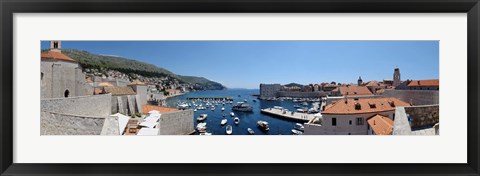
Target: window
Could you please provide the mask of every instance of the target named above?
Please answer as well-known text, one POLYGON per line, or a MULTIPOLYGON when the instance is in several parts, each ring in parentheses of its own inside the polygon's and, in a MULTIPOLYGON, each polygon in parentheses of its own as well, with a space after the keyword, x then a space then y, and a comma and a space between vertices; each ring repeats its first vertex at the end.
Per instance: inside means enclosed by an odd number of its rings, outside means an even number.
POLYGON ((69 90, 67 90, 69 89, 65 90, 64 95, 64 97, 68 97, 69 95, 69 90))
POLYGON ((352 120, 349 120, 349 125, 352 125, 352 120))
POLYGON ((336 126, 337 123, 336 118, 332 118, 332 126, 336 126))
POLYGON ((363 125, 364 124, 363 119, 364 118, 359 117, 361 118, 356 118, 356 125, 363 125))

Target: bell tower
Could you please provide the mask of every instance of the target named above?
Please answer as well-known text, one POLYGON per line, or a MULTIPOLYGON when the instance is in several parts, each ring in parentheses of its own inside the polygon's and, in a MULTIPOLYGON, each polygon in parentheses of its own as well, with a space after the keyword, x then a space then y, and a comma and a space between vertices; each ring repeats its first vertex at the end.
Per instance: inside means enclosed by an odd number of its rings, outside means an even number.
POLYGON ((401 80, 399 68, 397 66, 394 70, 393 79, 393 86, 397 86, 400 85, 401 80))
POLYGON ((357 83, 358 83, 358 86, 361 86, 363 82, 363 79, 362 81, 361 77, 360 75, 357 83))
POLYGON ((50 41, 50 51, 58 52, 61 53, 61 41, 50 41))

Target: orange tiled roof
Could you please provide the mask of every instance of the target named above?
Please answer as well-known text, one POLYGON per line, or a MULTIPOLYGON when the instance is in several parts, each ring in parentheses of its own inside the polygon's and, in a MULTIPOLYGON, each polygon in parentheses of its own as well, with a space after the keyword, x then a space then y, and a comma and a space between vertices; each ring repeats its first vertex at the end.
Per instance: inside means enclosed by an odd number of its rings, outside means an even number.
POLYGON ((48 51, 48 53, 41 53, 41 58, 56 59, 60 60, 64 60, 73 62, 77 62, 77 61, 59 52, 52 51, 48 51))
POLYGON ((373 95, 369 90, 367 87, 363 86, 349 85, 344 85, 346 86, 342 86, 338 87, 332 91, 340 91, 340 94, 343 95, 373 95))
POLYGON ((151 111, 154 110, 156 110, 160 112, 160 113, 171 112, 179 111, 178 109, 174 108, 165 107, 150 105, 143 105, 142 110, 144 114, 146 114, 151 111))
POLYGON ((391 135, 393 131, 393 127, 394 123, 390 118, 379 115, 375 115, 367 120, 368 125, 370 126, 377 136, 378 135, 391 135))
POLYGON ((171 89, 169 89, 165 91, 169 92, 179 92, 181 90, 171 89))
POLYGON ((370 87, 381 86, 385 86, 385 85, 374 80, 373 81, 369 81, 366 85, 366 87, 370 87))
POLYGON ((439 86, 439 80, 437 79, 434 79, 430 80, 412 80, 408 85, 409 87, 414 86, 439 86))
POLYGON ((129 84, 132 85, 142 85, 146 84, 142 82, 141 81, 137 79, 135 80, 131 83, 129 84))
POLYGON ((396 98, 391 97, 387 98, 367 98, 355 100, 356 99, 346 99, 348 100, 343 99, 331 104, 325 106, 325 110, 320 113, 324 114, 352 114, 367 113, 371 113, 389 111, 393 111, 397 107, 411 106, 410 104, 402 101, 396 98))

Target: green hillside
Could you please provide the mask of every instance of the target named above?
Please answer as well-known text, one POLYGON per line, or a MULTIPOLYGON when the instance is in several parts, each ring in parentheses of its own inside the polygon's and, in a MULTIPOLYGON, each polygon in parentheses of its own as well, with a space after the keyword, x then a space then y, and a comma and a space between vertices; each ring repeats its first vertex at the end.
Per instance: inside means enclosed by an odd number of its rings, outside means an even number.
MULTIPOLYGON (((80 50, 72 49, 62 49, 62 53, 78 61, 84 69, 89 68, 93 68, 97 69, 104 68, 119 71, 126 74, 130 74, 133 73, 147 77, 169 77, 174 78, 178 80, 182 83, 186 83, 197 84, 209 90, 214 89, 224 89, 225 87, 221 84, 207 79, 202 77, 189 76, 185 76, 177 75, 166 69, 150 64, 126 58, 113 56, 109 56, 93 54, 89 52, 80 50)), ((41 52, 45 52, 48 50, 44 50, 41 52)))

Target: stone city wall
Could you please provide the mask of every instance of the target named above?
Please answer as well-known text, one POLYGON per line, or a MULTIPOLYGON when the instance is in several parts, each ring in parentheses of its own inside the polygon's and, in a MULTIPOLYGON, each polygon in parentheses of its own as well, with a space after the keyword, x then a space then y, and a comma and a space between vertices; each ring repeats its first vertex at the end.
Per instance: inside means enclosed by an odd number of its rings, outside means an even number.
MULTIPOLYGON (((40 119, 41 125, 41 135, 98 135, 102 134, 102 130, 104 127, 105 120, 111 117, 105 116, 107 117, 90 117, 73 115, 56 113, 43 111, 42 110, 40 119)), ((118 126, 116 132, 118 133, 118 126)), ((115 134, 115 131, 111 132, 115 134)), ((104 132, 107 134, 107 131, 104 132)))
POLYGON ((437 123, 439 123, 439 106, 437 105, 433 105, 429 106, 423 106, 405 107, 405 112, 411 119, 411 127, 412 129, 419 128, 427 126, 432 126, 437 123))
POLYGON ((439 91, 435 90, 386 90, 383 94, 384 97, 394 97, 408 103, 411 103, 416 106, 423 105, 435 105, 439 104, 439 91))
POLYGON ((159 135, 183 135, 188 134, 194 131, 194 123, 193 110, 189 109, 188 110, 184 110, 173 112, 166 113, 162 113, 159 124, 160 128, 159 135))
POLYGON ((41 109, 42 111, 59 113, 64 114, 72 114, 78 116, 107 116, 111 114, 111 101, 112 97, 111 94, 103 94, 101 95, 85 96, 65 98, 41 99, 41 109))

